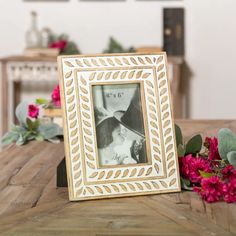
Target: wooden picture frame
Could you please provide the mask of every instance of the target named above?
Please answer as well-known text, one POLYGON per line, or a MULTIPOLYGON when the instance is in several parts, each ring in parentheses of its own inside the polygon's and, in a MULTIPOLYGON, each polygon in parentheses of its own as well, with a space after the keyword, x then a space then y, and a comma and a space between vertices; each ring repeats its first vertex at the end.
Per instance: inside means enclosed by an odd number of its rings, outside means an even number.
POLYGON ((58 61, 61 95, 64 123, 64 136, 69 197, 70 201, 152 194, 180 191, 180 185, 178 165, 170 93, 170 87, 167 77, 167 62, 165 53, 156 53, 152 54, 107 54, 93 55, 59 56, 58 61), (104 90, 114 95, 119 91, 117 104, 123 104, 127 103, 123 110, 119 107, 117 111, 113 101, 108 101, 112 104, 98 109, 100 103, 104 104, 104 90), (113 107, 114 111, 109 110, 110 114, 101 111, 106 111, 107 107, 113 107), (114 128, 106 128, 113 126, 108 125, 110 121, 114 123, 114 128), (103 91, 102 95, 97 96, 97 91, 103 91), (123 128, 127 132, 125 137, 122 133, 123 128), (121 148, 125 153, 118 152, 121 148), (131 139, 133 134, 138 135, 131 139), (110 143, 108 137, 112 137, 110 143))

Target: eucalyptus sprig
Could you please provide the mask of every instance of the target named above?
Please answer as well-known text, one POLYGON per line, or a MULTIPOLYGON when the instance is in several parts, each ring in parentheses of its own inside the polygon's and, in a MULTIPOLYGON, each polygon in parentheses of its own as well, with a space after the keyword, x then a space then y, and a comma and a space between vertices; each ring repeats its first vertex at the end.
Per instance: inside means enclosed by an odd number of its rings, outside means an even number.
POLYGON ((194 136, 189 140, 186 143, 185 140, 183 138, 182 132, 179 126, 177 125, 175 125, 176 140, 178 155, 180 157, 182 157, 186 155, 191 154, 195 156, 199 155, 200 151, 201 151, 203 142, 202 138, 200 134, 198 134, 194 136))
POLYGON ((219 145, 218 143, 219 152, 221 157, 224 161, 228 162, 236 168, 236 136, 231 130, 226 128, 221 128, 218 134, 219 145))

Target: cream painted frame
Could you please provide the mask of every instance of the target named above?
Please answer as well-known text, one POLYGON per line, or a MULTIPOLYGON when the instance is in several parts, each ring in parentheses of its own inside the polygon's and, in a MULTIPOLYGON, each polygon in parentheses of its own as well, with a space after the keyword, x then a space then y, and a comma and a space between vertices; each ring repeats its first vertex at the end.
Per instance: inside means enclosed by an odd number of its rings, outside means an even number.
POLYGON ((165 53, 156 53, 152 54, 108 54, 92 55, 58 56, 58 63, 64 123, 64 136, 69 196, 70 201, 104 198, 154 194, 165 192, 175 192, 180 191, 180 185, 178 165, 170 94, 170 86, 167 77, 167 62, 165 53), (148 132, 148 136, 150 148, 151 163, 146 163, 134 165, 123 165, 112 168, 98 168, 97 164, 94 121, 92 108, 91 84, 122 83, 130 82, 135 83, 142 81, 144 90, 145 104, 147 111, 144 124, 145 128, 148 132))

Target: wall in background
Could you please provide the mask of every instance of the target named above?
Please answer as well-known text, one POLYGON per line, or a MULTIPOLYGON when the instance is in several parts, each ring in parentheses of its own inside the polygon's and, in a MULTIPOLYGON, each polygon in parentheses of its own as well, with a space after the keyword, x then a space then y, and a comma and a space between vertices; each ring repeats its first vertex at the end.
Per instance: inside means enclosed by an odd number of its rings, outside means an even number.
POLYGON ((235 93, 236 83, 235 72, 236 74, 235 63, 236 48, 234 45, 236 41, 236 13, 235 15, 236 4, 236 0, 194 0, 172 1, 137 1, 133 0, 119 1, 85 1, 71 0, 67 2, 25 2, 21 0, 8 1, 0 0, 0 57, 9 55, 22 53, 25 45, 24 40, 25 31, 29 28, 29 11, 36 10, 39 15, 39 27, 48 26, 56 32, 65 32, 69 34, 72 39, 78 42, 80 48, 83 53, 97 53, 102 51, 106 47, 109 36, 113 36, 125 46, 162 45, 162 7, 184 7, 186 10, 186 59, 192 71, 193 75, 190 82, 190 92, 191 96, 190 105, 190 118, 228 118, 232 119, 236 117, 235 101, 236 97, 235 93))

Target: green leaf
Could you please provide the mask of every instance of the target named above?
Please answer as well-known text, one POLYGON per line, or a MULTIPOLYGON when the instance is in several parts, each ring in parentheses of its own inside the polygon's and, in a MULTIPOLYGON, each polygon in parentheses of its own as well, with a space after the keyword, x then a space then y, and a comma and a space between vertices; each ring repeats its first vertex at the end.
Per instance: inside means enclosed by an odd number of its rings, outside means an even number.
POLYGON ((177 147, 181 144, 183 144, 183 139, 182 132, 180 128, 176 123, 175 125, 175 129, 176 141, 177 147))
POLYGON ((33 124, 32 128, 32 131, 37 131, 38 128, 40 124, 40 120, 38 119, 35 120, 35 122, 34 120, 32 126, 33 124))
POLYGON ((35 102, 37 103, 35 104, 42 105, 46 105, 50 102, 46 99, 42 98, 37 98, 35 102))
POLYGON ((234 133, 229 129, 225 128, 221 129, 220 130, 218 133, 218 145, 219 153, 222 159, 227 159, 227 154, 232 151, 236 151, 236 137, 234 133))
POLYGON ((30 141, 36 139, 36 135, 35 134, 31 134, 27 136, 26 141, 30 141))
POLYGON ((61 127, 58 125, 54 123, 50 123, 48 124, 41 124, 38 129, 39 133, 45 138, 43 139, 51 139, 57 136, 63 135, 63 131, 61 127))
POLYGON ((20 124, 22 125, 26 124, 26 120, 28 115, 28 103, 26 102, 21 102, 16 108, 15 114, 20 124))
POLYGON ((30 131, 27 131, 22 134, 23 138, 25 141, 29 141, 35 139, 36 134, 34 132, 30 131))
POLYGON ((183 189, 188 190, 192 190, 193 189, 191 185, 191 182, 188 180, 182 177, 180 177, 181 187, 183 189))
POLYGON ((12 132, 17 133, 22 133, 27 131, 26 127, 24 126, 13 125, 12 129, 11 127, 12 132))
POLYGON ((39 127, 40 121, 41 120, 37 119, 34 121, 30 120, 32 119, 27 118, 26 121, 28 128, 30 131, 37 131, 38 127, 39 127))
POLYGON ((186 153, 185 146, 181 144, 179 144, 177 149, 178 155, 178 157, 181 157, 185 156, 185 151, 186 153))
POLYGON ((18 137, 18 134, 13 132, 9 132, 7 133, 2 137, 1 142, 1 143, 3 146, 8 145, 16 141, 18 137))
POLYGON ((35 136, 35 139, 38 141, 44 141, 44 137, 41 135, 39 134, 35 136))
POLYGON ((214 176, 214 174, 212 173, 210 173, 199 170, 200 175, 204 178, 211 178, 209 177, 214 176))
POLYGON ((193 137, 187 142, 186 149, 186 154, 196 154, 200 152, 202 147, 202 139, 201 135, 197 135, 193 137))
POLYGON ((54 144, 56 144, 60 143, 60 139, 56 137, 55 138, 47 139, 48 141, 54 144))
POLYGON ((20 146, 24 144, 25 144, 26 140, 24 139, 23 135, 20 135, 16 141, 16 145, 20 146))
POLYGON ((236 167, 236 151, 232 151, 228 153, 227 154, 227 158, 230 164, 234 166, 235 169, 236 167))
POLYGON ((26 120, 26 124, 27 124, 29 130, 32 130, 33 125, 33 121, 31 119, 27 118, 26 120))
POLYGON ((102 52, 107 53, 121 53, 130 52, 136 50, 132 47, 131 47, 127 49, 126 49, 116 40, 112 37, 110 37, 107 49, 106 49, 102 52))
POLYGON ((80 53, 79 49, 78 49, 76 44, 74 42, 70 41, 69 41, 66 46, 61 53, 62 54, 66 55, 71 54, 78 54, 80 53))

